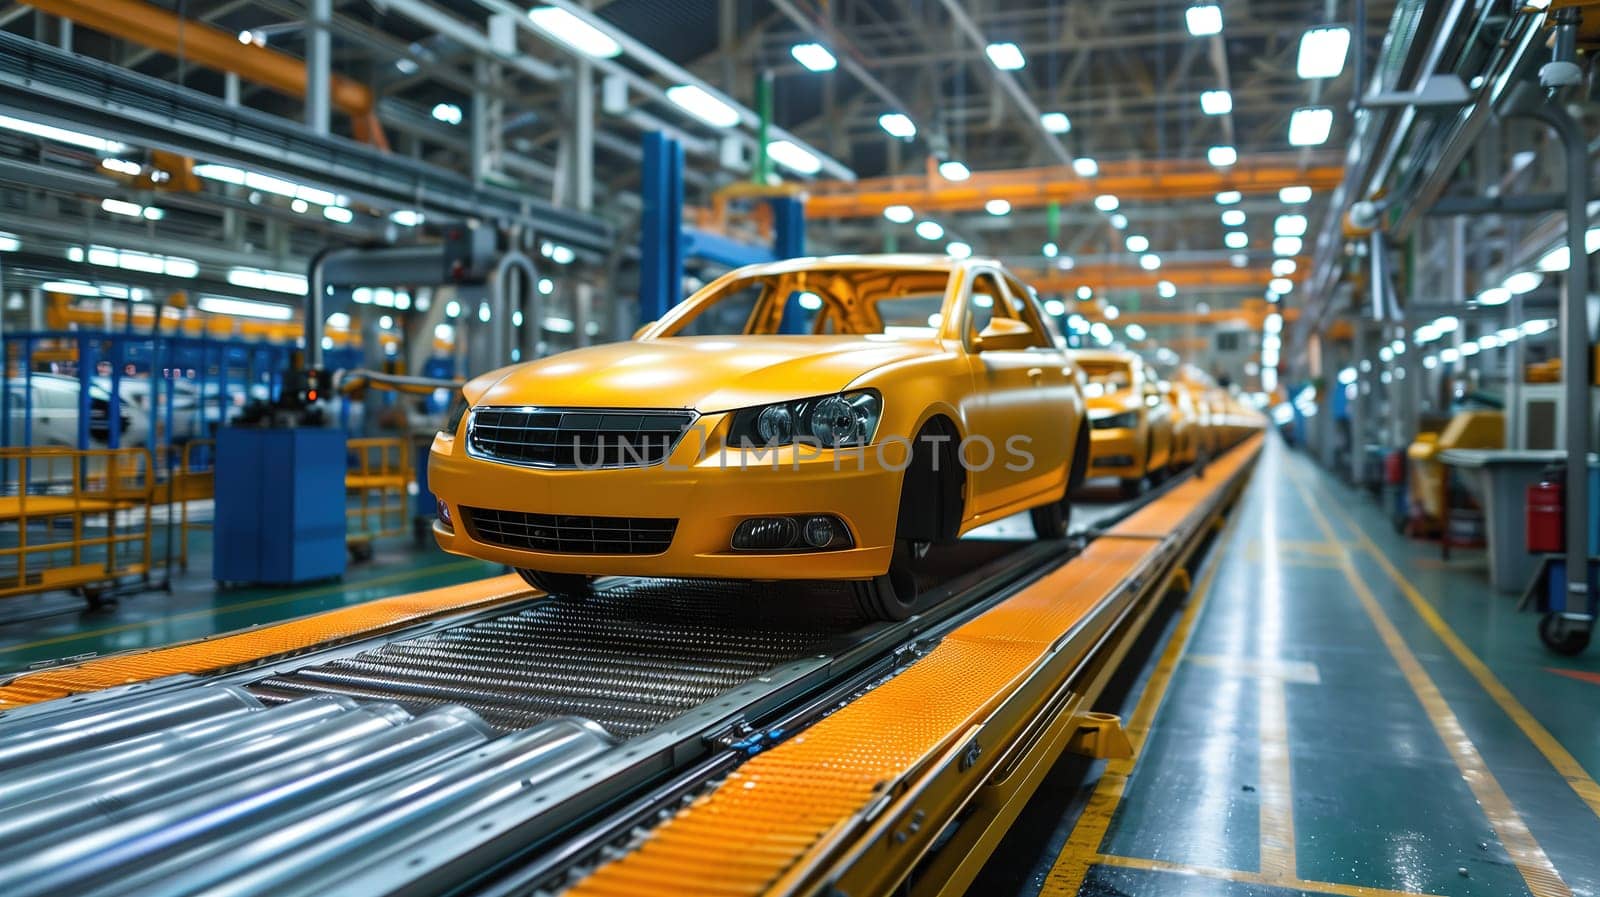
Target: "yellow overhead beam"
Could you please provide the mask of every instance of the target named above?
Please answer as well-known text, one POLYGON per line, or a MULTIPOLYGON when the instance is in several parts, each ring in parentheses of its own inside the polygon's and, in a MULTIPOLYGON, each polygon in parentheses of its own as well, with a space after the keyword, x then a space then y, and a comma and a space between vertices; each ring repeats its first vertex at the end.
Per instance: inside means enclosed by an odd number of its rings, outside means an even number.
POLYGON ((907 205, 920 214, 942 211, 972 211, 982 209, 990 199, 1005 199, 1014 208, 1038 207, 1052 203, 1087 203, 1105 193, 1125 200, 1209 199, 1219 192, 1238 191, 1244 194, 1274 193, 1284 187, 1307 186, 1316 191, 1333 190, 1342 181, 1343 169, 1337 158, 1319 154, 1311 165, 1302 165, 1297 154, 1246 156, 1232 166, 1219 168, 1199 160, 1134 160, 1102 163, 1095 177, 1082 177, 1069 166, 1062 166, 977 172, 962 182, 945 180, 931 165, 926 173, 850 181, 819 181, 809 186, 805 212, 810 219, 877 217, 889 206, 907 205))
MULTIPOLYGON (((1275 312, 1281 314, 1285 323, 1293 322, 1299 315, 1298 308, 1284 308, 1272 305, 1261 299, 1252 299, 1230 308, 1212 309, 1204 312, 1157 309, 1121 310, 1115 319, 1107 319, 1103 313, 1105 303, 1101 301, 1080 303, 1070 310, 1092 322, 1101 321, 1119 327, 1135 323, 1147 328, 1162 326, 1208 326, 1222 324, 1243 324, 1252 329, 1260 329, 1267 316, 1275 312)), ((1161 340, 1163 345, 1172 344, 1172 340, 1161 340)))
MULTIPOLYGON (((1178 287, 1203 288, 1265 288, 1275 277, 1268 268, 1242 268, 1213 264, 1172 264, 1153 270, 1121 265, 1097 264, 1079 266, 1065 270, 1020 271, 1019 276, 1044 294, 1073 292, 1083 285, 1095 290, 1154 288, 1161 281, 1168 281, 1178 287)), ((1310 262, 1308 258, 1295 258, 1297 271, 1306 271, 1310 262)))
MULTIPOLYGON (((242 78, 292 96, 303 97, 307 94, 309 78, 305 61, 265 46, 240 41, 237 33, 182 16, 142 0, 25 0, 26 4, 42 12, 76 22, 85 27, 212 68, 238 75, 242 78)), ((366 85, 336 73, 329 78, 330 98, 334 107, 350 116, 355 137, 386 150, 389 146, 377 117, 374 93, 366 85)))

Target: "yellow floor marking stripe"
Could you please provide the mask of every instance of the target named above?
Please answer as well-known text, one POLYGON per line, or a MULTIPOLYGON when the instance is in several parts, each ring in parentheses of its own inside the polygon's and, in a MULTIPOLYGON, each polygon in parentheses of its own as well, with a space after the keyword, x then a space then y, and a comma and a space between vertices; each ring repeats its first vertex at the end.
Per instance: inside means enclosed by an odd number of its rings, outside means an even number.
POLYGON ((1259 807, 1259 863, 1262 876, 1272 882, 1292 881, 1297 879, 1291 769, 1289 754, 1287 724, 1287 691, 1283 679, 1265 678, 1258 682, 1259 705, 1258 714, 1260 780, 1259 807))
POLYGON ((1360 544, 1395 584, 1427 625, 1551 764, 1596 816, 1600 818, 1600 786, 1570 753, 1511 693, 1486 665, 1460 639, 1416 586, 1407 579, 1380 548, 1337 503, 1333 502, 1331 506, 1358 539, 1360 544))
POLYGON ((1401 891, 1371 887, 1295 879, 1279 881, 1269 879, 1261 873, 1182 864, 1139 858, 1110 855, 1101 855, 1095 858, 1097 863, 1105 866, 1176 874, 1238 883, 1276 887, 1337 897, 1432 897, 1418 892, 1401 891))
POLYGON ((399 581, 455 571, 483 563, 479 561, 471 560, 446 563, 431 567, 395 573, 351 583, 340 582, 236 604, 230 604, 148 620, 76 632, 29 642, 0 647, 1 654, 132 630, 184 620, 213 616, 272 605, 355 589, 388 584, 399 581))
MULTIPOLYGON (((1349 585, 1405 677, 1497 835, 1534 897, 1569 897, 1572 893, 1511 803, 1437 687, 1358 572, 1348 551, 1341 553, 1341 566, 1349 585)), ((1316 503, 1302 477, 1294 475, 1289 476, 1314 520, 1330 541, 1337 541, 1336 531, 1316 503)))
MULTIPOLYGON (((1101 845, 1135 766, 1154 719, 1187 646, 1199 614, 1209 596, 1221 559, 1216 557, 1206 568, 1164 649, 1128 722, 1126 731, 1133 748, 1132 758, 1109 761, 1074 828, 1043 883, 1039 897, 1075 897, 1090 867, 1097 862, 1101 845)), ((1214 543, 1220 545, 1225 542, 1239 515, 1235 511, 1214 543)))

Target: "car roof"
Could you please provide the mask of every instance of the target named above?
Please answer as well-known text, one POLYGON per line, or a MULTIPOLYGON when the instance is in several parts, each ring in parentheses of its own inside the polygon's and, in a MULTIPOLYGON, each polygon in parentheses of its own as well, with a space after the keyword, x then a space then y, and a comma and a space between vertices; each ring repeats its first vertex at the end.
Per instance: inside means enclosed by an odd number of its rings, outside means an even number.
POLYGON ((1131 364, 1139 359, 1134 353, 1112 349, 1075 349, 1071 351, 1074 358, 1078 360, 1094 362, 1131 364))
POLYGON ((811 269, 833 268, 870 269, 892 269, 955 272, 979 265, 1004 268, 998 261, 990 258, 972 257, 960 259, 945 254, 886 253, 882 254, 858 254, 805 257, 754 264, 738 269, 735 273, 742 276, 760 276, 789 273, 811 269))

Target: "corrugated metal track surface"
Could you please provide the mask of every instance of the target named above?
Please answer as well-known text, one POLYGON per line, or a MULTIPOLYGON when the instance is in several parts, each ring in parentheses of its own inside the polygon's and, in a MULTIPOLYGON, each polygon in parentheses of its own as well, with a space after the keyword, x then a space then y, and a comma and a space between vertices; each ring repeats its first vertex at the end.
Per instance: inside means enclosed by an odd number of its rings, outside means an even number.
POLYGON ((465 704, 502 731, 515 731, 558 716, 575 715, 590 718, 618 737, 641 735, 784 662, 815 653, 840 635, 864 625, 847 591, 813 586, 803 602, 790 602, 776 585, 652 580, 625 582, 586 600, 544 600, 501 616, 383 645, 365 652, 269 677, 251 686, 253 692, 269 702, 326 693, 396 702, 414 711, 437 704, 465 704))

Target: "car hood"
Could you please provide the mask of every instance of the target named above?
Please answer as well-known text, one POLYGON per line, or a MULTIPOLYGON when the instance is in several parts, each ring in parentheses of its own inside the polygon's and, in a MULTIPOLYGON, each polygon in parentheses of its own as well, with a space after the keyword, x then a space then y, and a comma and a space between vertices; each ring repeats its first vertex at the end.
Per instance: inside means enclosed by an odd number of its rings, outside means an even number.
POLYGON ((474 405, 535 405, 553 407, 692 408, 702 412, 714 412, 840 391, 876 367, 941 352, 937 341, 863 336, 763 336, 687 337, 622 342, 574 350, 496 371, 468 387, 468 394, 474 405), (477 396, 472 393, 485 380, 488 384, 477 396))
POLYGON ((1137 397, 1130 391, 1123 391, 1116 393, 1090 397, 1086 399, 1086 408, 1092 417, 1102 417, 1137 410, 1142 406, 1137 397))

